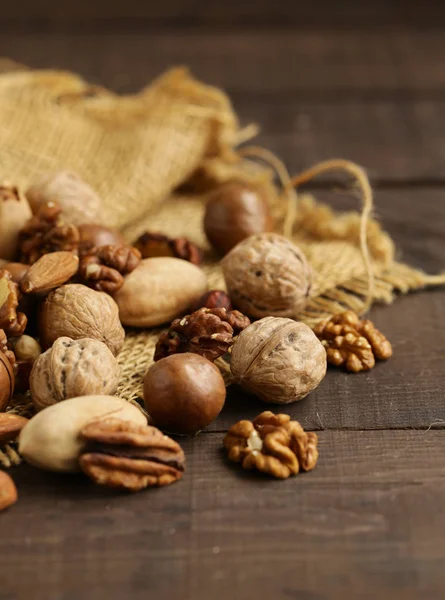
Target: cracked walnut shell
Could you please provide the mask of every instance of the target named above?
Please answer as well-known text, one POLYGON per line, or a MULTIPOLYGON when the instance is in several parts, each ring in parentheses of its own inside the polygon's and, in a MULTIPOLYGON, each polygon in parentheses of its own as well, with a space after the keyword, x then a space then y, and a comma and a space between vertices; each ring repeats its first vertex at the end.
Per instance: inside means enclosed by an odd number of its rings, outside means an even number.
POLYGON ((41 308, 39 318, 39 327, 41 343, 45 348, 49 348, 59 337, 68 337, 72 339, 93 338, 105 343, 116 357, 124 345, 125 332, 119 320, 118 308, 115 302, 108 294, 95 291, 81 284, 67 284, 51 292, 45 300, 41 308))
POLYGON ((315 433, 306 432, 297 421, 291 421, 289 416, 284 414, 276 415, 269 411, 264 411, 252 422, 245 420, 238 422, 229 429, 223 441, 224 447, 227 451, 229 459, 234 462, 241 463, 244 469, 255 469, 280 479, 285 479, 292 475, 298 474, 300 470, 309 471, 315 467, 318 459, 318 452, 317 448, 318 438, 315 433))
POLYGON ((32 369, 30 377, 30 385, 33 403, 38 411, 46 407, 69 398, 90 395, 113 395, 117 388, 119 377, 119 367, 116 359, 105 344, 95 339, 86 339, 73 340, 67 337, 61 337, 55 341, 52 347, 37 358, 32 369))
POLYGON ((231 371, 235 381, 244 389, 266 402, 285 404, 301 400, 319 385, 327 371, 326 351, 311 329, 305 324, 284 318, 267 317, 254 323, 242 331, 233 344, 231 358, 231 371))
POLYGON ((304 308, 310 293, 312 282, 312 271, 302 251, 286 238, 274 233, 265 233, 250 237, 237 245, 222 261, 222 267, 230 298, 237 309, 250 317, 261 318, 266 316, 293 317, 304 308))

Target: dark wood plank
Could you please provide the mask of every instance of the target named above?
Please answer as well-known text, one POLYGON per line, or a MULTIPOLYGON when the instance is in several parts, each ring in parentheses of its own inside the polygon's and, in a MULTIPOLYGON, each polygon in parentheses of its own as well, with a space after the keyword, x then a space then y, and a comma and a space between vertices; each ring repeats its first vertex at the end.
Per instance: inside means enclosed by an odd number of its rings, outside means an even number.
POLYGON ((324 432, 320 434, 320 461, 314 472, 281 482, 247 473, 227 462, 221 449, 221 435, 204 435, 182 441, 188 457, 188 471, 183 481, 167 489, 151 490, 135 495, 118 495, 95 488, 78 476, 52 475, 23 466, 13 471, 20 493, 20 503, 1 515, 0 551, 1 600, 30 597, 36 600, 76 600, 83 596, 97 600, 128 597, 140 599, 150 596, 166 600, 176 596, 189 600, 235 598, 281 599, 296 598, 339 600, 345 598, 412 600, 422 597, 434 600, 443 598, 445 547, 442 531, 445 525, 443 506, 445 490, 445 432, 398 432, 324 432))
POLYGON ((347 100, 359 92, 367 98, 380 95, 397 94, 410 95, 424 91, 434 95, 443 95, 445 80, 443 65, 445 51, 442 31, 423 32, 408 30, 357 32, 332 30, 321 32, 314 30, 295 32, 272 29, 267 31, 213 32, 166 31, 161 33, 154 31, 102 34, 91 33, 13 34, 3 30, 0 39, 0 53, 35 67, 57 67, 75 70, 92 79, 120 91, 133 91, 143 86, 162 71, 172 65, 188 65, 201 79, 225 88, 232 94, 249 94, 253 106, 262 96, 275 105, 278 101, 299 100, 301 96, 325 100, 338 95, 347 100))
POLYGON ((308 3, 301 0, 287 1, 277 3, 272 0, 227 0, 223 3, 218 0, 165 0, 157 3, 134 0, 97 0, 93 2, 82 0, 64 5, 52 0, 42 0, 38 3, 28 0, 19 0, 18 2, 6 4, 2 9, 2 19, 11 20, 49 23, 70 22, 74 20, 123 21, 142 20, 147 23, 177 25, 204 25, 208 26, 235 25, 290 25, 299 27, 311 25, 364 26, 382 26, 382 24, 397 24, 429 25, 442 21, 444 17, 443 4, 438 0, 424 0, 421 5, 415 0, 397 0, 390 2, 383 0, 374 0, 371 4, 358 2, 351 0, 337 0, 334 5, 328 0, 318 0, 308 3))

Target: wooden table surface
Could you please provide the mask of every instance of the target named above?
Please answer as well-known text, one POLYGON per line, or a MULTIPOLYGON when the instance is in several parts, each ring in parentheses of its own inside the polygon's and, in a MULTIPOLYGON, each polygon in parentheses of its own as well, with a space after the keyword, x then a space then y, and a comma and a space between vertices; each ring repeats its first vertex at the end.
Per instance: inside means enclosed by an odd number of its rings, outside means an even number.
MULTIPOLYGON (((21 498, 15 507, 0 515, 0 600, 58 600, 139 598, 316 600, 343 599, 439 600, 445 598, 445 290, 433 290, 399 298, 393 305, 375 307, 370 316, 394 343, 395 357, 366 374, 350 375, 331 369, 320 387, 304 401, 288 407, 288 412, 320 436, 320 461, 314 472, 281 482, 246 473, 226 461, 220 445, 227 426, 266 408, 260 402, 233 391, 220 417, 200 436, 182 440, 187 457, 187 473, 180 484, 135 495, 117 495, 89 485, 81 476, 63 476, 42 472, 23 465, 12 471, 21 498)), ((258 142, 283 156, 292 173, 323 159, 342 156, 365 165, 373 180, 377 214, 398 245, 399 257, 433 274, 445 268, 445 14, 440 2, 361 2, 320 0, 316 2, 166 1, 152 7, 136 0, 65 3, 20 1, 1 8, 0 54, 36 67, 65 67, 121 92, 132 92, 171 65, 187 63, 200 78, 227 89, 244 124, 254 120, 263 126, 258 142)), ((334 205, 344 201, 325 189, 319 194, 334 205)))

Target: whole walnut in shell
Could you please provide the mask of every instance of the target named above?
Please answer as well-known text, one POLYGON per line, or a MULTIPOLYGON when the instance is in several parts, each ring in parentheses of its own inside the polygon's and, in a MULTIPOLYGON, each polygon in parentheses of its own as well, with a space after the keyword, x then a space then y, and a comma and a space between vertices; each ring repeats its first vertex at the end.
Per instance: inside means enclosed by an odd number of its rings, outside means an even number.
POLYGON ((50 201, 58 203, 62 209, 64 219, 75 226, 84 223, 97 222, 101 222, 102 205, 102 201, 92 187, 80 178, 77 174, 67 171, 59 171, 61 172, 49 173, 45 175, 26 191, 26 196, 33 212, 36 213, 41 205, 50 201))
POLYGON ((302 251, 285 237, 274 233, 265 233, 250 237, 236 246, 222 261, 222 267, 230 298, 237 309, 250 317, 261 318, 266 316, 293 317, 304 308, 311 290, 312 280, 312 271, 302 251))
POLYGON ((327 367, 326 351, 311 329, 305 324, 285 318, 266 317, 252 324, 243 331, 236 340, 232 348, 231 363, 231 370, 236 383, 240 384, 245 390, 254 394, 264 401, 280 404, 286 404, 302 399, 319 385, 326 373, 327 367))
POLYGON ((45 348, 49 348, 59 337, 68 337, 74 339, 93 338, 105 343, 115 356, 119 353, 123 346, 125 333, 119 319, 118 308, 114 300, 106 293, 98 292, 80 284, 67 284, 51 292, 45 300, 40 310, 39 321, 40 341, 45 348))
POLYGON ((117 361, 107 346, 98 340, 89 338, 74 340, 67 337, 58 338, 51 348, 37 358, 32 369, 30 379, 30 386, 34 405, 39 410, 56 403, 73 397, 89 395, 113 395, 117 388, 119 377, 119 369, 117 361))

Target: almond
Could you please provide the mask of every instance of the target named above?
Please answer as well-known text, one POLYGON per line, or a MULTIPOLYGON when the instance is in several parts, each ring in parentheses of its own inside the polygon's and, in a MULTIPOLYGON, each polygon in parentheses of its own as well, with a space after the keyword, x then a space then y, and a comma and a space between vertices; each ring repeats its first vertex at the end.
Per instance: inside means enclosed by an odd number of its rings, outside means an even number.
POLYGON ((28 419, 12 413, 0 413, 0 446, 9 442, 17 438, 21 430, 27 423, 28 419))
POLYGON ((0 471, 0 511, 4 510, 13 504, 17 501, 17 490, 15 485, 13 481, 9 475, 3 471, 0 471))
POLYGON ((71 252, 63 251, 43 255, 42 257, 31 266, 20 282, 20 286, 23 293, 28 294, 44 294, 64 284, 78 271, 79 257, 71 252))

